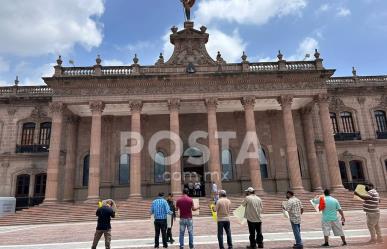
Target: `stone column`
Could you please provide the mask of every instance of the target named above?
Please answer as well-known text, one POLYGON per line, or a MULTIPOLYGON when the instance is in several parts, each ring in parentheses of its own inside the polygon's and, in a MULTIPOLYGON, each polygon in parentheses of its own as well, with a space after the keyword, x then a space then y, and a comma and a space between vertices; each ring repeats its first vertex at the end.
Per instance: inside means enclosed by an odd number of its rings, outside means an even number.
POLYGON ((291 188, 292 190, 301 192, 305 189, 303 187, 298 156, 298 152, 295 132, 293 119, 291 105, 294 98, 288 95, 278 97, 278 101, 282 108, 283 122, 285 134, 288 169, 290 180, 291 188))
POLYGON ((65 169, 64 188, 63 201, 74 201, 74 189, 75 179, 76 161, 77 149, 78 129, 79 117, 75 116, 68 116, 66 122, 67 120, 66 149, 66 160, 65 169))
MULTIPOLYGON (((255 100, 255 96, 246 96, 241 99, 241 102, 244 108, 245 112, 245 120, 246 132, 247 136, 245 139, 250 146, 252 144, 254 148, 254 152, 258 154, 259 143, 258 138, 256 131, 256 126, 254 112, 255 100)), ((251 184, 254 189, 259 192, 263 192, 262 181, 261 177, 260 164, 258 157, 253 158, 249 157, 248 160, 250 174, 251 184)))
POLYGON ((217 122, 216 111, 218 102, 216 98, 206 98, 205 103, 207 108, 208 120, 208 140, 210 153, 209 164, 209 168, 211 175, 211 181, 215 181, 218 187, 218 189, 222 189, 222 180, 221 182, 222 173, 220 165, 219 140, 216 138, 217 128, 217 122))
MULTIPOLYGON (((180 99, 172 99, 168 101, 168 105, 170 113, 170 132, 179 136, 179 117, 180 99)), ((170 169, 171 177, 171 192, 175 195, 181 195, 181 162, 179 157, 179 160, 175 162, 171 163, 171 171, 170 169)), ((178 139, 175 139, 175 136, 171 136, 170 147, 170 154, 175 153, 181 155, 181 151, 180 142, 178 139)))
MULTIPOLYGON (((131 153, 130 160, 131 160, 130 165, 130 198, 141 198, 142 194, 141 193, 141 151, 136 153, 131 153)), ((141 111, 144 104, 140 101, 133 101, 129 104, 131 111, 131 132, 136 132, 141 134, 141 111)), ((131 141, 131 146, 135 146, 137 143, 137 141, 133 139, 131 141)))
POLYGON ((330 180, 331 186, 330 186, 333 190, 338 189, 343 189, 343 187, 339 169, 338 160, 335 141, 334 139, 333 130, 330 118, 329 109, 329 98, 327 94, 321 94, 316 97, 319 106, 320 116, 320 120, 322 125, 324 145, 327 162, 330 180))
POLYGON ((64 108, 63 103, 57 102, 52 102, 49 106, 52 118, 52 128, 51 133, 49 154, 48 158, 47 175, 46 189, 45 198, 45 202, 54 202, 58 201, 58 186, 59 182, 58 179, 60 162, 61 142, 63 123, 63 114, 64 108))
POLYGON ((322 190, 321 177, 320 170, 318 164, 316 149, 315 144, 315 137, 313 125, 312 112, 313 107, 309 106, 302 109, 301 112, 302 123, 304 136, 307 155, 308 164, 309 172, 311 179, 312 190, 317 192, 322 190))
POLYGON ((101 156, 101 141, 102 119, 102 115, 105 105, 102 101, 95 101, 90 103, 90 109, 92 113, 91 135, 90 148, 90 158, 89 171, 88 194, 88 201, 94 201, 99 199, 100 185, 100 178, 101 156))

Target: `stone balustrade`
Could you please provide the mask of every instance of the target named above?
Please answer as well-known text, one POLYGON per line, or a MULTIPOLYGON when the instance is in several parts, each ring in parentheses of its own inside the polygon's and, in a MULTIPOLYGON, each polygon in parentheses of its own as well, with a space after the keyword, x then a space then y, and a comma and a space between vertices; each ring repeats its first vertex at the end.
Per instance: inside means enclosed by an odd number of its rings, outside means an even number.
POLYGON ((50 88, 46 86, 13 86, 9 87, 0 87, 0 98, 4 97, 7 98, 13 96, 20 97, 24 96, 33 97, 51 97, 53 94, 53 90, 50 88))
POLYGON ((342 77, 333 77, 326 82, 329 88, 342 87, 354 87, 354 86, 358 87, 365 86, 369 86, 371 83, 374 87, 380 85, 385 86, 387 82, 387 75, 382 75, 380 76, 362 76, 342 77))

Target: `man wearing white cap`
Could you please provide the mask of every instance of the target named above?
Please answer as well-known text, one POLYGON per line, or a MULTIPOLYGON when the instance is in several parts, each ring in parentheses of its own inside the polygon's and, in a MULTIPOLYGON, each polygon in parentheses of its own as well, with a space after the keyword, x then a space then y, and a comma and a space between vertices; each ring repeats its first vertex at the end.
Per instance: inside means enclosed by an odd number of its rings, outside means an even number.
POLYGON ((225 230, 227 237, 227 241, 228 249, 233 249, 230 223, 231 201, 227 198, 227 194, 225 190, 220 190, 219 193, 220 198, 217 202, 216 205, 215 210, 217 213, 217 221, 218 239, 219 247, 220 249, 224 249, 223 238, 223 230, 225 230))
POLYGON ((250 246, 247 246, 247 248, 256 249, 258 244, 258 248, 264 248, 263 242, 262 227, 262 220, 261 215, 263 206, 262 205, 262 200, 255 194, 255 190, 251 187, 245 190, 247 196, 246 197, 242 204, 246 209, 245 213, 245 217, 248 223, 249 233, 250 246))

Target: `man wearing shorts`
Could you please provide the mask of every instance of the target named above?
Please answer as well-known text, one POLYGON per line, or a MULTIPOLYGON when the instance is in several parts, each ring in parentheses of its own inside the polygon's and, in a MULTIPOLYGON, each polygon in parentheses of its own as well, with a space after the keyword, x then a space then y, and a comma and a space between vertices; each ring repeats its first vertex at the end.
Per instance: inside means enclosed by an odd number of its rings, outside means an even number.
POLYGON ((325 243, 320 246, 329 247, 329 241, 330 231, 333 231, 334 236, 340 236, 342 240, 342 247, 347 245, 344 234, 342 225, 344 224, 345 220, 344 214, 338 201, 334 198, 330 196, 330 192, 327 188, 324 192, 324 198, 316 197, 312 200, 315 204, 319 204, 322 209, 322 228, 324 236, 325 243), (337 212, 339 212, 341 216, 341 221, 338 219, 337 212))

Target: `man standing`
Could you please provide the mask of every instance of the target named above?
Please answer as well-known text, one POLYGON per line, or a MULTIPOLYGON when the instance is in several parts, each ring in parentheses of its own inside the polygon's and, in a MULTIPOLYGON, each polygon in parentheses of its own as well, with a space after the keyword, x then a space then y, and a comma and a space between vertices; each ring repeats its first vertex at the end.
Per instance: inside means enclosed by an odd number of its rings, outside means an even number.
POLYGON ((172 244, 174 243, 174 239, 172 237, 172 230, 173 222, 175 221, 176 217, 176 209, 172 193, 171 192, 168 196, 168 197, 167 201, 171 211, 172 211, 173 214, 171 216, 171 222, 170 227, 167 228, 167 241, 168 241, 172 244))
POLYGON ((102 235, 103 234, 105 238, 105 247, 106 249, 110 249, 111 239, 111 218, 115 218, 115 212, 112 208, 113 202, 109 200, 105 203, 101 207, 97 209, 96 214, 98 217, 97 227, 96 230, 92 247, 92 249, 96 249, 99 241, 102 235))
POLYGON ((301 216, 303 213, 303 207, 301 201, 297 198, 295 197, 293 192, 292 191, 288 191, 286 195, 286 197, 288 200, 286 205, 287 206, 283 208, 289 213, 289 216, 292 228, 296 243, 293 247, 293 248, 298 249, 302 249, 303 247, 303 243, 301 237, 301 231, 300 227, 301 221, 301 216))
POLYGON ((214 203, 216 204, 217 201, 219 197, 218 194, 218 189, 217 185, 213 180, 211 188, 211 193, 214 203))
POLYGON ((167 238, 167 215, 172 213, 167 202, 164 198, 164 193, 159 193, 157 198, 152 202, 151 210, 150 211, 154 216, 155 238, 155 248, 159 248, 159 242, 160 230, 161 232, 162 238, 163 248, 167 248, 168 247, 167 238))
POLYGON ((220 198, 216 204, 215 209, 217 213, 217 221, 218 239, 219 247, 220 249, 224 249, 223 240, 223 229, 225 230, 227 237, 227 239, 228 249, 232 249, 233 248, 230 224, 230 211, 231 201, 227 198, 225 190, 220 190, 219 192, 220 198))
POLYGON ((242 204, 242 206, 246 207, 245 213, 245 217, 248 223, 249 233, 250 246, 247 246, 247 248, 256 249, 258 244, 258 248, 264 248, 262 230, 262 220, 261 215, 263 207, 261 199, 255 194, 255 190, 251 187, 245 190, 247 196, 246 197, 242 204))
POLYGON ((344 214, 338 201, 334 198, 330 196, 330 192, 327 188, 324 192, 324 198, 321 198, 318 196, 313 199, 313 202, 320 205, 320 209, 322 209, 322 228, 324 236, 325 243, 321 245, 324 247, 329 247, 329 239, 330 231, 333 230, 334 236, 340 236, 342 240, 342 247, 347 245, 345 237, 342 226, 344 224, 345 220, 344 214), (337 213, 338 211, 341 216, 341 223, 338 218, 337 213))
POLYGON ((188 195, 189 190, 185 188, 183 191, 183 196, 179 199, 178 199, 176 203, 176 207, 180 212, 180 224, 179 239, 180 249, 184 249, 184 241, 185 229, 187 228, 189 236, 189 248, 192 249, 194 248, 193 235, 193 230, 192 211, 195 211, 199 209, 199 207, 195 208, 193 202, 192 197, 191 199, 188 195))
POLYGON ((198 179, 195 183, 195 196, 197 197, 201 197, 201 184, 199 180, 198 179))
POLYGON ((374 189, 374 185, 371 183, 367 185, 366 186, 366 191, 368 192, 368 196, 361 195, 355 191, 355 195, 359 197, 364 200, 363 207, 364 212, 366 213, 367 223, 368 228, 370 232, 371 238, 369 242, 370 243, 374 244, 375 243, 383 243, 383 240, 380 227, 379 225, 380 215, 379 205, 380 201, 379 193, 374 189))

